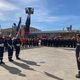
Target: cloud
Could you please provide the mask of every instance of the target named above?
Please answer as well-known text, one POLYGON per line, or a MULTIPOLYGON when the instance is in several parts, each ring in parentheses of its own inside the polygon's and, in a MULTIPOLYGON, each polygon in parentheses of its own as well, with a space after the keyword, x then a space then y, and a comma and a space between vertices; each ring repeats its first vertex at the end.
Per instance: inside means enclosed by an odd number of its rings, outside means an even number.
POLYGON ((18 9, 18 7, 17 7, 13 4, 9 2, 6 0, 1 0, 0 3, 0 10, 3 11, 9 11, 18 9))
POLYGON ((76 16, 68 15, 63 16, 57 15, 56 16, 52 15, 49 14, 49 11, 46 10, 46 8, 42 9, 37 9, 35 13, 32 17, 33 22, 57 22, 66 21, 67 22, 71 20, 78 20, 80 17, 80 16, 76 16))
POLYGON ((19 2, 28 3, 32 3, 40 0, 18 0, 19 2))
POLYGON ((11 12, 9 11, 13 11, 19 9, 19 8, 12 3, 11 3, 6 0, 0 0, 0 21, 4 21, 8 20, 8 17, 11 16, 7 14, 11 12))

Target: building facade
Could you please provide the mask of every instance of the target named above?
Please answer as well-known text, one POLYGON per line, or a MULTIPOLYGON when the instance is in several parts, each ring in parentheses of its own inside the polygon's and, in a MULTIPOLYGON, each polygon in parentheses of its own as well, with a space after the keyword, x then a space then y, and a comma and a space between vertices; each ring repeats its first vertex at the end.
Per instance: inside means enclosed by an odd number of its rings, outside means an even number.
MULTIPOLYGON (((31 27, 30 28, 30 34, 27 36, 32 37, 36 37, 45 38, 43 37, 48 38, 59 37, 60 36, 65 38, 69 38, 76 37, 76 34, 80 34, 80 31, 74 30, 76 31, 73 30, 69 31, 65 30, 59 31, 60 30, 56 31, 42 31, 38 29, 31 27)), ((10 35, 10 34, 15 37, 16 33, 16 32, 15 28, 10 28, 6 29, 2 29, 1 31, 3 35, 10 35)))

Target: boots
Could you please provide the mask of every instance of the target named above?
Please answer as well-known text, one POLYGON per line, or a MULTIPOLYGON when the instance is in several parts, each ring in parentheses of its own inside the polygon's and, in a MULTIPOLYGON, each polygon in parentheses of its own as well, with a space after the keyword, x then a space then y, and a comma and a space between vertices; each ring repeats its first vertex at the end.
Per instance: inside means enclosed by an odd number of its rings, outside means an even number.
POLYGON ((9 61, 12 62, 13 62, 13 59, 9 57, 9 61))
POLYGON ((18 60, 20 60, 19 55, 17 53, 16 58, 18 60))
POLYGON ((76 76, 76 78, 80 78, 80 70, 76 76))
POLYGON ((20 60, 22 58, 16 57, 17 60, 20 60))

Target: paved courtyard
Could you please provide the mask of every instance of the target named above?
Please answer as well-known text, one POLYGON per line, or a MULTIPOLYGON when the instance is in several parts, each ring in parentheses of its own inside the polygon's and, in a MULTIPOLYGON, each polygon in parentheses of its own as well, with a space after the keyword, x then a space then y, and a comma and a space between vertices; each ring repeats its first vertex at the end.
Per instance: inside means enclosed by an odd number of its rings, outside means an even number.
POLYGON ((69 48, 62 48, 46 47, 42 47, 38 48, 34 48, 23 50, 21 50, 21 54, 20 55, 21 59, 20 61, 15 59, 15 52, 13 57, 14 61, 13 63, 12 63, 8 61, 7 56, 7 52, 4 53, 4 62, 6 63, 5 65, 1 65, 0 68, 0 80, 79 80, 75 78, 75 74, 77 74, 77 68, 75 54, 75 49, 69 48))

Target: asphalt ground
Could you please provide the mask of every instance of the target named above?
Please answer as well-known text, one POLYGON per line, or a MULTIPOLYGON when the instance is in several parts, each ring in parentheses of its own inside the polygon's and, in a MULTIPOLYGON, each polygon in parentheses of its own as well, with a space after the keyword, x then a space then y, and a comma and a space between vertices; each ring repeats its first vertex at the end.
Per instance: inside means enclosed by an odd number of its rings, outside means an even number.
POLYGON ((80 80, 75 77, 75 76, 77 73, 77 67, 75 53, 75 49, 73 48, 63 48, 57 47, 59 48, 49 47, 39 47, 35 48, 25 49, 21 50, 20 55, 21 60, 16 60, 15 55, 15 51, 13 57, 14 62, 9 62, 7 57, 8 55, 8 53, 6 52, 4 53, 4 57, 3 61, 5 62, 5 65, 0 65, 0 80, 80 80))

